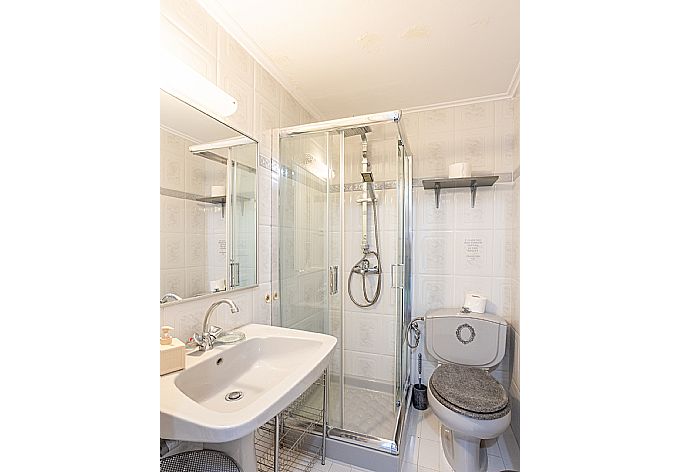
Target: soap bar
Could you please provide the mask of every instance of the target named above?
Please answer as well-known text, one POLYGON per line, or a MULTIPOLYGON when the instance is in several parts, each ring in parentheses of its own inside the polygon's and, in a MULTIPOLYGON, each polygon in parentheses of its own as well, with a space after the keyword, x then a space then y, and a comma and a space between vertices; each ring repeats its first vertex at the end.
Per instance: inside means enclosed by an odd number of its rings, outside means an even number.
POLYGON ((178 338, 172 338, 171 344, 165 345, 160 345, 160 375, 164 375, 173 372, 185 369, 185 353, 186 355, 185 345, 178 338))

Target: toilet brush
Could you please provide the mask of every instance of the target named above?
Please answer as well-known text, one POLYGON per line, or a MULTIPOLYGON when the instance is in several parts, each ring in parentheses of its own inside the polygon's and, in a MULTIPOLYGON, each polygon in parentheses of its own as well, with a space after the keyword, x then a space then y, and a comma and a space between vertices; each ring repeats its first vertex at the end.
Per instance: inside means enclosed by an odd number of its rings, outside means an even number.
POLYGON ((420 352, 418 355, 418 366, 419 382, 420 386, 422 383, 422 355, 420 352))
POLYGON ((427 387, 422 384, 422 355, 420 352, 418 355, 418 365, 419 383, 413 386, 413 394, 412 401, 414 408, 420 410, 424 410, 428 408, 427 387))

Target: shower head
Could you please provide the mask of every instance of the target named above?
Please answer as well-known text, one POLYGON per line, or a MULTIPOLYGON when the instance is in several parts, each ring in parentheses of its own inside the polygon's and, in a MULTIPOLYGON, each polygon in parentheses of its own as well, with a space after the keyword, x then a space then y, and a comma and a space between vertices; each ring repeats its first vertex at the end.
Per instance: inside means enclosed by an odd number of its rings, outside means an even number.
POLYGON ((370 171, 366 171, 368 172, 361 172, 362 178, 363 178, 363 182, 368 183, 372 183, 374 182, 373 173, 370 171))
POLYGON ((367 126, 350 128, 343 130, 344 132, 344 136, 345 138, 357 135, 361 135, 362 139, 366 139, 366 138, 365 134, 371 132, 371 128, 367 126))

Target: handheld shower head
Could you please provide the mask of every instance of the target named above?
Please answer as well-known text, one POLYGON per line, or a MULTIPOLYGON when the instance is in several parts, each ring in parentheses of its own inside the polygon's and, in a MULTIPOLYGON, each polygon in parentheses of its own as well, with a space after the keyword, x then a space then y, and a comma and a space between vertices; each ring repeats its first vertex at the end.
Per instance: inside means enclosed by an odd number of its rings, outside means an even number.
POLYGON ((374 181, 373 174, 371 171, 367 171, 365 172, 361 172, 363 182, 368 183, 373 183, 374 181))

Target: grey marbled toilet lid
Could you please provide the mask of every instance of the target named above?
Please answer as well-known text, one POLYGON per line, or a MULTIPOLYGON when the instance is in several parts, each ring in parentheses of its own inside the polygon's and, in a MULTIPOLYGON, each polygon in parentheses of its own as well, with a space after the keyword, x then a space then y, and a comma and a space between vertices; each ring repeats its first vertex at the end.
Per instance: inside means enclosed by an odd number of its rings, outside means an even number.
POLYGON ((493 417, 497 414, 502 417, 509 412, 509 400, 504 388, 487 372, 480 369, 453 364, 443 364, 436 369, 432 375, 429 382, 431 387, 441 403, 452 409, 468 416, 479 417, 487 414, 493 417))

